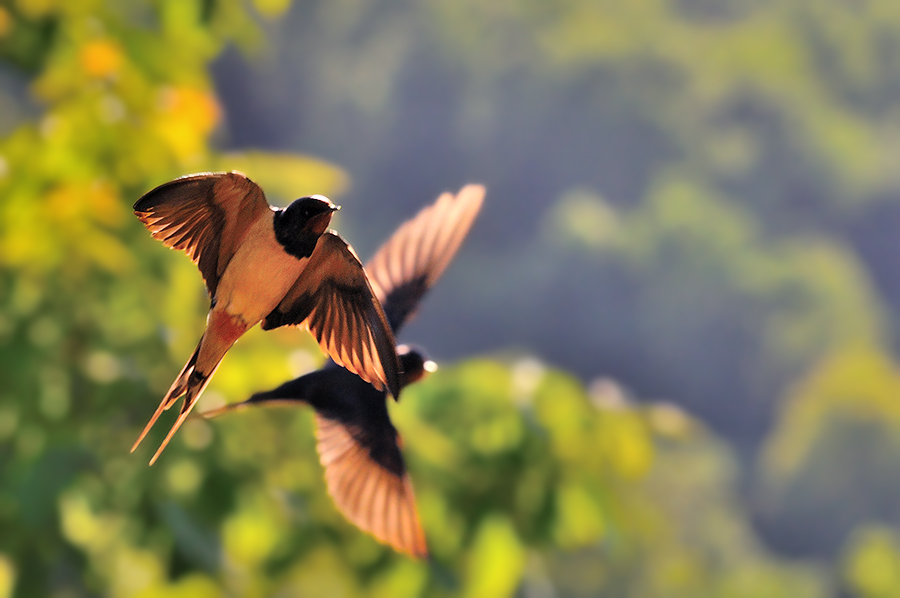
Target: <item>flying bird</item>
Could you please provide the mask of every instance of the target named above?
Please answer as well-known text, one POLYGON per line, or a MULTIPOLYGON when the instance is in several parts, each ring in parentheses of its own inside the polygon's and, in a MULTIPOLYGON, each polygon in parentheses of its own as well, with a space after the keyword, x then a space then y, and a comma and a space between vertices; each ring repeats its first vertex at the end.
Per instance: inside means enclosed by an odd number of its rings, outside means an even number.
POLYGON ((281 210, 269 205, 262 189, 243 174, 235 171, 224 173, 201 173, 181 177, 151 190, 134 204, 134 212, 154 237, 170 248, 183 250, 199 268, 211 300, 206 329, 194 351, 130 451, 134 451, 162 413, 184 396, 180 415, 149 463, 154 463, 196 403, 227 351, 240 336, 260 321, 264 330, 295 324, 310 331, 331 359, 381 390, 386 389, 396 398, 400 391, 399 364, 392 330, 363 268, 352 248, 336 232, 327 230, 334 212, 339 208, 321 194, 300 198, 281 210))
MULTIPOLYGON (((386 394, 330 361, 325 367, 295 379, 269 391, 257 393, 245 401, 205 413, 208 418, 253 405, 310 404, 315 412, 317 446, 329 493, 340 511, 357 526, 397 550, 416 557, 427 557, 428 550, 416 509, 413 489, 400 448, 400 437, 389 417, 386 394)), ((472 225, 481 207, 485 191, 481 185, 467 185, 456 196, 446 193, 401 226, 366 265, 372 287, 383 306, 389 322, 395 333, 412 318, 422 298, 446 269, 472 225)), ((437 368, 419 349, 400 344, 397 349, 402 371, 400 382, 405 387, 437 368)))

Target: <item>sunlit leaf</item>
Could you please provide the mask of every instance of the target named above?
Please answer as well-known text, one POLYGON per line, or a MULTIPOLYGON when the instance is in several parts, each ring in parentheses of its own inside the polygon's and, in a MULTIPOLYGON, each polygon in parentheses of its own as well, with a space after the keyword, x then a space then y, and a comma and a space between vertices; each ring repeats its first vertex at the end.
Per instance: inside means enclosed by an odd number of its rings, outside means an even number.
POLYGON ((468 561, 468 574, 464 591, 464 595, 471 598, 512 596, 515 591, 525 563, 525 553, 512 527, 503 516, 494 515, 484 519, 479 527, 468 561))

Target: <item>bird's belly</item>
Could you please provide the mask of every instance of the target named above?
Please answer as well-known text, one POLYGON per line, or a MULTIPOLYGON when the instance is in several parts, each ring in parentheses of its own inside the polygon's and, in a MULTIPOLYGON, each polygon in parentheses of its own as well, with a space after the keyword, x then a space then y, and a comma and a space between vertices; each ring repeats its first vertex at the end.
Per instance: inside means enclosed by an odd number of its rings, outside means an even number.
POLYGON ((273 238, 271 243, 246 244, 234 255, 218 285, 215 301, 217 309, 222 309, 231 315, 240 317, 249 327, 264 318, 279 304, 304 269, 308 259, 298 259, 284 252, 280 245, 273 238))

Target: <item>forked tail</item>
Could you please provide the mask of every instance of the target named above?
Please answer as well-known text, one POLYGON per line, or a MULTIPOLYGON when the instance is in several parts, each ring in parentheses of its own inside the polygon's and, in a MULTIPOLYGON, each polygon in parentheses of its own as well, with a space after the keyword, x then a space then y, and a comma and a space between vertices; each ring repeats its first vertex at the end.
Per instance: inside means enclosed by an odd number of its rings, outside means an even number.
POLYGON ((218 366, 221 356, 208 373, 197 371, 195 367, 203 340, 202 337, 200 342, 192 355, 162 400, 157 409, 131 448, 131 452, 135 451, 162 413, 172 407, 183 394, 185 399, 179 416, 166 437, 150 461, 150 466, 154 463, 167 445, 176 431, 182 424, 201 395, 218 366))
POLYGON ((148 464, 152 466, 161 454, 175 433, 183 423, 188 416, 210 380, 215 369, 208 374, 204 374, 194 371, 189 378, 189 384, 182 407, 181 412, 178 418, 148 464))

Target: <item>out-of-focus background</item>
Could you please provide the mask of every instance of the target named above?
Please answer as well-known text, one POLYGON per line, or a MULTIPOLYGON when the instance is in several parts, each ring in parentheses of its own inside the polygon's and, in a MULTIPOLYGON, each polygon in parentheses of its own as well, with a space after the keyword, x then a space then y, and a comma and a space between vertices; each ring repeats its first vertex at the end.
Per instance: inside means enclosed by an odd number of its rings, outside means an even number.
MULTIPOLYGON (((414 0, 6 0, 0 4, 0 597, 331 596, 880 598, 900 595, 900 372, 895 358, 900 300, 900 4, 892 0, 635 0, 572 0, 549 2, 414 0), (129 210, 144 191, 183 173, 240 168, 261 184, 276 205, 318 191, 345 207, 333 223, 365 259, 404 220, 444 191, 479 181, 489 189, 485 208, 459 256, 399 340, 425 345, 443 367, 390 408, 400 430, 433 558, 421 563, 393 553, 344 521, 325 493, 308 409, 252 411, 186 425, 154 468, 145 466, 171 417, 131 456, 128 449, 200 336, 209 302, 190 260, 153 240, 129 210)), ((200 406, 238 401, 321 364, 321 354, 304 332, 256 330, 230 351, 200 406)))

